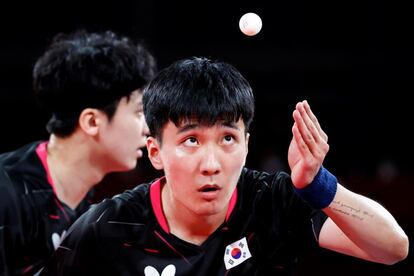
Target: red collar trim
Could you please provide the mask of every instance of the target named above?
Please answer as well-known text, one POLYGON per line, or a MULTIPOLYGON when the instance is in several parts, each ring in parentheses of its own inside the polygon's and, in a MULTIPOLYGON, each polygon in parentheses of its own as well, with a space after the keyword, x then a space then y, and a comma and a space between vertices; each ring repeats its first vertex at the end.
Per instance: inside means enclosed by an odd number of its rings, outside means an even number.
POLYGON ((165 182, 165 177, 162 177, 151 184, 150 189, 150 198, 153 210, 155 214, 157 220, 162 229, 167 233, 170 234, 170 232, 167 221, 164 214, 162 206, 161 193, 161 187, 165 182))
MULTIPOLYGON (((167 233, 170 234, 170 230, 162 207, 161 190, 162 184, 165 184, 165 177, 162 177, 151 184, 150 189, 150 196, 151 204, 157 220, 162 229, 167 233)), ((226 221, 228 220, 232 213, 234 209, 237 202, 237 187, 233 193, 229 203, 229 205, 226 216, 226 221)))
POLYGON ((36 153, 40 160, 46 172, 48 182, 52 188, 55 195, 56 195, 56 192, 53 180, 52 179, 47 161, 47 157, 48 155, 47 150, 47 146, 48 142, 47 141, 40 143, 36 148, 36 153))
POLYGON ((226 220, 227 222, 232 213, 234 209, 237 202, 237 186, 234 191, 230 200, 229 205, 226 216, 226 220))

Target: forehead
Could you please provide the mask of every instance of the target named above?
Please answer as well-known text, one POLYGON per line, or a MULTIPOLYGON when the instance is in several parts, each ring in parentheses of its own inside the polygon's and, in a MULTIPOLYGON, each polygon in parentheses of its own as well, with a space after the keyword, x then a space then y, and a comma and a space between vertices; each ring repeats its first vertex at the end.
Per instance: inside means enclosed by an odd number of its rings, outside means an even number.
POLYGON ((184 119, 186 120, 182 120, 177 124, 171 121, 168 122, 167 125, 171 125, 175 128, 176 128, 178 133, 186 132, 187 131, 197 129, 211 129, 228 128, 240 131, 244 131, 245 129, 244 121, 241 118, 237 121, 227 121, 221 120, 214 123, 206 123, 200 120, 192 119, 184 119))
MULTIPOLYGON (((125 96, 121 98, 121 99, 116 107, 116 109, 115 114, 122 113, 122 114, 127 113, 131 113, 129 112, 134 111, 138 108, 141 109, 143 104, 142 101, 142 93, 138 90, 134 90, 129 96, 125 96)), ((123 115, 119 115, 122 116, 124 116, 123 115)))
POLYGON ((135 90, 128 96, 126 96, 122 97, 117 107, 117 109, 122 109, 126 108, 128 109, 133 108, 142 107, 143 103, 142 102, 142 98, 143 96, 141 91, 139 90, 135 90))
POLYGON ((142 103, 142 99, 143 95, 141 90, 137 89, 138 90, 134 90, 130 95, 129 98, 131 102, 135 102, 135 103, 137 102, 142 103))

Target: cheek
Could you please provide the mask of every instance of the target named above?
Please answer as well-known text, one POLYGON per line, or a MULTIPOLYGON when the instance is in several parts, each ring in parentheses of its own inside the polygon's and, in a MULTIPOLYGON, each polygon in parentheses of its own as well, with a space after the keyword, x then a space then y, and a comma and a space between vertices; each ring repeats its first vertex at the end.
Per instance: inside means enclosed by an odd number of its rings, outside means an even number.
POLYGON ((120 140, 118 141, 122 141, 129 138, 131 140, 139 138, 142 132, 142 123, 139 119, 131 117, 127 118, 126 118, 119 124, 117 129, 120 140))
POLYGON ((179 172, 183 171, 187 171, 188 172, 191 168, 191 164, 195 164, 194 158, 193 157, 186 154, 181 150, 177 149, 170 149, 172 150, 165 151, 162 153, 161 158, 163 159, 164 169, 166 173, 170 171, 175 175, 179 172))
POLYGON ((230 154, 225 158, 227 158, 227 162, 226 163, 231 165, 232 166, 237 167, 244 166, 247 154, 247 153, 244 149, 244 148, 239 149, 241 150, 236 151, 232 154, 230 154))
POLYGON ((187 182, 191 174, 192 176, 195 169, 196 171, 197 162, 193 156, 184 154, 182 151, 175 149, 168 150, 168 151, 164 149, 162 152, 161 157, 164 169, 164 174, 171 182, 176 183, 180 186, 180 183, 187 182))

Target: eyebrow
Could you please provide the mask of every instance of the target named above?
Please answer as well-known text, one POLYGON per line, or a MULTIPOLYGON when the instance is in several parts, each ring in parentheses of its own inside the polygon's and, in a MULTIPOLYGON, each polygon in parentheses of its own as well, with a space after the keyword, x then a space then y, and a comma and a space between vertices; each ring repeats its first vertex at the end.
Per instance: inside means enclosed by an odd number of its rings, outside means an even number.
MULTIPOLYGON (((179 127, 178 128, 178 134, 194 129, 204 127, 205 125, 198 123, 187 123, 189 124, 185 124, 179 127)), ((239 130, 239 128, 236 124, 235 122, 220 122, 222 123, 218 123, 218 125, 230 128, 237 130, 239 130)))

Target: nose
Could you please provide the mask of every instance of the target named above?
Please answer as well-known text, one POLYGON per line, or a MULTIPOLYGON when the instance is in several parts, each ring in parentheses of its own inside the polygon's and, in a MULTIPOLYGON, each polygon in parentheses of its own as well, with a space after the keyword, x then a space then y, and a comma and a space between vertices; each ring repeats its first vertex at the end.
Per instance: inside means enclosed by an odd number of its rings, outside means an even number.
POLYGON ((149 136, 150 134, 149 128, 147 124, 145 118, 143 121, 143 127, 142 132, 144 136, 149 136))
POLYGON ((221 170, 220 160, 219 162, 218 154, 215 151, 215 150, 210 147, 203 153, 203 156, 201 161, 200 170, 202 174, 207 176, 219 174, 221 170))

